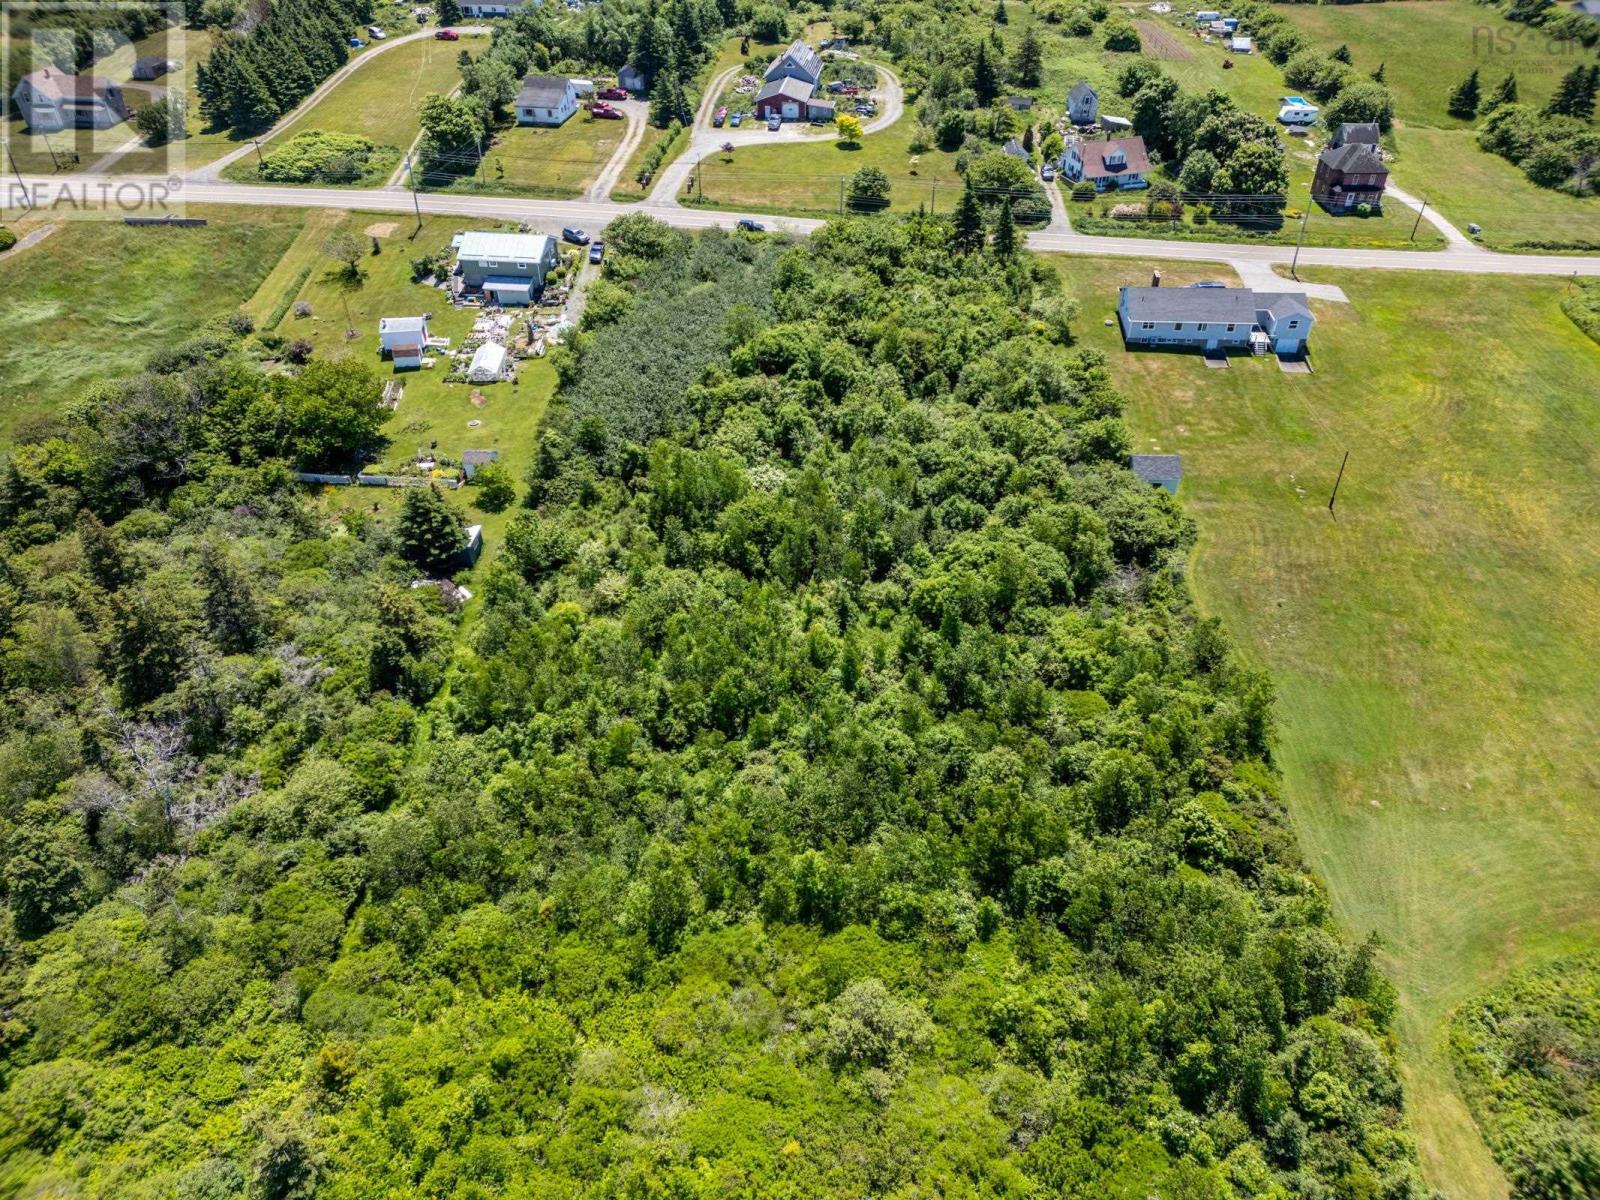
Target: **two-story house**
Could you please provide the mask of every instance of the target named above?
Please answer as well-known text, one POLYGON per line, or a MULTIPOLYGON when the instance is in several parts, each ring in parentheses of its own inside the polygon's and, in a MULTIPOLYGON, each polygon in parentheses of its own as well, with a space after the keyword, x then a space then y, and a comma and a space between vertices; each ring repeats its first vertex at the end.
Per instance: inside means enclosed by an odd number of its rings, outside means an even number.
POLYGON ((1073 140, 1064 150, 1061 161, 1061 172, 1068 181, 1075 184, 1087 180, 1099 191, 1148 187, 1148 176, 1151 168, 1143 137, 1133 136, 1099 141, 1073 140))
POLYGON ((106 129, 126 121, 129 114, 120 86, 113 81, 95 76, 64 73, 54 68, 42 68, 23 77, 13 91, 12 98, 29 132, 57 132, 64 129, 106 129))
POLYGON ((796 40, 771 62, 763 76, 763 81, 768 84, 785 77, 800 80, 815 88, 819 83, 823 68, 822 60, 817 52, 803 42, 796 40))
POLYGON ((1126 345, 1135 346, 1163 346, 1186 347, 1212 352, 1250 349, 1258 333, 1273 353, 1293 357, 1303 354, 1314 319, 1301 294, 1257 292, 1250 288, 1210 287, 1121 287, 1117 314, 1126 345))
POLYGON ((486 299, 504 306, 526 306, 541 293, 547 276, 559 264, 559 248, 554 238, 540 235, 474 231, 462 234, 457 251, 457 263, 463 290, 469 292, 482 292, 486 299))
POLYGON ((1088 83, 1080 81, 1073 86, 1068 95, 1067 108, 1069 121, 1075 126, 1093 126, 1098 119, 1098 94, 1088 83))
POLYGON ((1346 141, 1343 145, 1326 149, 1319 155, 1312 185, 1312 197, 1327 210, 1335 212, 1350 211, 1363 204, 1369 205, 1374 212, 1380 210, 1389 173, 1375 147, 1363 142, 1346 141))

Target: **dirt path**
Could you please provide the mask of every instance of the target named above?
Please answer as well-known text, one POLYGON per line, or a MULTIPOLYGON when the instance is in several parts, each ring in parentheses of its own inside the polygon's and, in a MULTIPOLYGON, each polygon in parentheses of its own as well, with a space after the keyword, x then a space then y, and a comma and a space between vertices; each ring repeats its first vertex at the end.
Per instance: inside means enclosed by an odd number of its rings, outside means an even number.
POLYGON ((587 192, 585 198, 596 201, 607 199, 620 181, 622 173, 631 156, 642 140, 647 127, 648 103, 642 100, 615 102, 614 106, 624 113, 627 123, 626 133, 611 157, 587 192))

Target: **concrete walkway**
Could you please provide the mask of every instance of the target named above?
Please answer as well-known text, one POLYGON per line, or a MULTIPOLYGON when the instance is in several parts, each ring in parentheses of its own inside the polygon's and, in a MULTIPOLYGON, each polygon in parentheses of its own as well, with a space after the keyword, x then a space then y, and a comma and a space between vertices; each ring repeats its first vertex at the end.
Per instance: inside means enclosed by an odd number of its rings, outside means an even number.
POLYGON ((1450 249, 1467 253, 1487 253, 1481 245, 1459 230, 1432 207, 1423 208, 1423 201, 1395 186, 1391 181, 1386 185, 1385 196, 1398 201, 1414 211, 1422 211, 1423 218, 1444 236, 1450 249))

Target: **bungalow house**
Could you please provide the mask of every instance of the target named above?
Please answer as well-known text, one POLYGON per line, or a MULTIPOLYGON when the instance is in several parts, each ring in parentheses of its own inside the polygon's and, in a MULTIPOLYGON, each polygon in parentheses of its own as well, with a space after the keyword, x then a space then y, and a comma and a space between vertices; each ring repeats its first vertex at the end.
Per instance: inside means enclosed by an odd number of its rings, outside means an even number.
POLYGON ((420 369, 429 338, 428 324, 425 316, 412 317, 386 317, 380 319, 380 355, 392 360, 396 370, 420 369))
POLYGON ((1381 131, 1378 123, 1364 123, 1344 122, 1339 125, 1329 142, 1329 148, 1335 148, 1354 143, 1364 144, 1376 148, 1380 143, 1381 131))
POLYGON ((1064 177, 1073 184, 1087 180, 1099 191, 1147 187, 1150 164, 1142 137, 1132 137, 1089 142, 1074 140, 1062 154, 1061 170, 1064 177))
POLYGON ((560 126, 573 116, 578 106, 577 92, 570 80, 561 77, 544 75, 530 75, 525 78, 522 89, 516 100, 516 120, 519 125, 560 126))
POLYGON ((1258 342, 1279 355, 1302 355, 1315 319, 1299 294, 1256 292, 1249 288, 1205 287, 1171 288, 1153 287, 1121 287, 1117 314, 1127 346, 1176 346, 1208 351, 1249 350, 1258 342))
POLYGON ((1159 487, 1175 495, 1182 478, 1181 455, 1145 455, 1135 454, 1130 456, 1130 468, 1137 478, 1153 487, 1159 487))
POLYGON ((819 83, 823 65, 819 55, 802 41, 795 41, 780 54, 768 67, 763 77, 764 82, 770 83, 783 78, 803 80, 814 88, 819 83))
POLYGON ((168 74, 178 71, 182 65, 180 61, 159 56, 146 56, 136 60, 131 73, 131 78, 136 81, 154 81, 168 74))
POLYGON ((42 68, 23 77, 13 91, 12 98, 29 132, 55 132, 69 128, 105 129, 124 122, 129 114, 120 86, 115 82, 95 76, 65 74, 53 68, 42 68))
POLYGON ((785 121, 804 120, 813 104, 814 85, 802 79, 786 76, 781 76, 766 82, 757 94, 752 109, 761 120, 776 116, 785 121))
POLYGON ((1312 185, 1312 197, 1328 211, 1349 211, 1362 204, 1370 205, 1374 211, 1380 209, 1388 172, 1375 148, 1363 142, 1347 142, 1337 147, 1323 150, 1318 159, 1312 185))
POLYGON ((462 0, 461 9, 463 16, 472 18, 495 17, 503 17, 511 15, 526 4, 530 0, 462 0))
POLYGON ((546 277, 559 264, 559 250, 554 238, 542 235, 483 232, 469 232, 462 235, 458 251, 458 266, 464 290, 482 291, 487 298, 504 306, 526 306, 542 291, 546 277))
POLYGON ((1085 82, 1079 81, 1069 92, 1067 106, 1069 120, 1073 125, 1086 126, 1094 125, 1098 117, 1098 96, 1095 90, 1085 82))

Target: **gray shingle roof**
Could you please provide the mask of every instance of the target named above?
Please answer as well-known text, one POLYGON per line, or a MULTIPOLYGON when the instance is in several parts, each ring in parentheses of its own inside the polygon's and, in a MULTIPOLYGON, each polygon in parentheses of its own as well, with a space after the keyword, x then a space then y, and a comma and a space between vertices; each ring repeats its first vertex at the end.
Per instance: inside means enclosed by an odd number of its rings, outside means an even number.
POLYGON ((1238 288, 1126 287, 1122 290, 1129 319, 1137 321, 1202 321, 1253 325, 1256 321, 1257 297, 1251 289, 1238 288))
POLYGON ((764 77, 770 80, 785 62, 790 62, 803 71, 807 73, 813 82, 819 80, 823 65, 819 55, 802 41, 795 41, 778 56, 769 67, 764 77))
POLYGON ((804 101, 809 100, 814 90, 812 85, 801 79, 790 77, 785 77, 765 83, 754 99, 756 103, 778 96, 804 101))
POLYGON ((1346 174, 1360 174, 1385 173, 1386 169, 1376 151, 1371 145, 1358 142, 1348 142, 1340 146, 1324 150, 1320 157, 1321 162, 1333 169, 1346 174))
POLYGON ((1345 122, 1340 124, 1332 140, 1332 145, 1339 146, 1354 143, 1362 143, 1373 146, 1378 146, 1382 131, 1377 123, 1365 123, 1345 122))
POLYGON ((1097 94, 1092 87, 1085 82, 1079 81, 1069 92, 1069 103, 1075 104, 1085 97, 1097 99, 1097 94))
POLYGON ((1143 455, 1135 454, 1131 456, 1130 467, 1134 474, 1145 482, 1155 485, 1181 482, 1182 476, 1181 455, 1143 455))
POLYGON ((1255 293, 1255 304, 1258 312, 1270 315, 1274 321, 1296 316, 1304 316, 1308 321, 1313 317, 1305 302, 1303 294, 1295 293, 1255 293))
POLYGON ((517 99, 518 107, 533 107, 558 108, 564 104, 569 81, 563 77, 544 75, 529 75, 524 80, 522 89, 517 99))
POLYGON ((482 465, 497 462, 499 458, 499 451, 494 449, 467 449, 463 451, 462 462, 466 465, 482 465))

